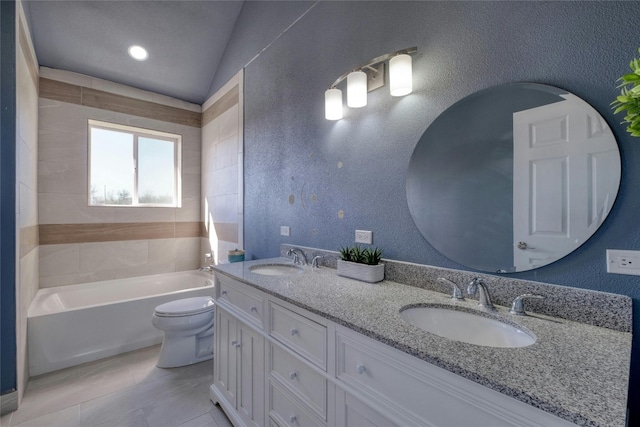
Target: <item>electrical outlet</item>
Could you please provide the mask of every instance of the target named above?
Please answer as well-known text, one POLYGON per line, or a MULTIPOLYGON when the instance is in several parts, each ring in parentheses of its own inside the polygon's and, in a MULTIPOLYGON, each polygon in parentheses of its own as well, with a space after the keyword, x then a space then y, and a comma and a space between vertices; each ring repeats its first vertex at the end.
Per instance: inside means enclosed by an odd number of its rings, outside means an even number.
POLYGON ((360 230, 356 230, 355 233, 355 242, 357 243, 372 244, 373 239, 372 238, 372 232, 370 231, 360 230))
POLYGON ((288 226, 281 226, 280 229, 280 235, 283 236, 290 236, 290 227, 288 226))
POLYGON ((612 273, 632 275, 640 275, 640 251, 624 250, 615 250, 607 249, 606 253, 607 259, 607 272, 612 273))

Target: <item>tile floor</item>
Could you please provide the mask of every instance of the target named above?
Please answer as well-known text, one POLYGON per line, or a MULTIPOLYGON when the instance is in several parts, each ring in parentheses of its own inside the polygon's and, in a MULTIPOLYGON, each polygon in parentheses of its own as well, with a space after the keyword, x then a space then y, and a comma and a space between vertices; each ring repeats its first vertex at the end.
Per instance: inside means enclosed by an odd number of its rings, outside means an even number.
POLYGON ((22 403, 17 411, 0 417, 0 427, 227 427, 232 426, 218 405, 213 405, 208 396, 209 387, 213 380, 213 362, 209 361, 181 368, 161 369, 154 366, 160 346, 147 348, 32 378, 28 383, 22 403))

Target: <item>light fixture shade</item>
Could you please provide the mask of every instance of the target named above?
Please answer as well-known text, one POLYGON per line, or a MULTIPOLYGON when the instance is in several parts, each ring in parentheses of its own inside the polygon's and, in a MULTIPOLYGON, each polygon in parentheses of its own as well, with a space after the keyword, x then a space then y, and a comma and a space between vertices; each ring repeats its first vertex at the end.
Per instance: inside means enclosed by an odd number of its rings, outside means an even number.
POLYGON ((325 118, 328 120, 340 120, 343 116, 342 95, 342 91, 336 88, 332 88, 325 91, 325 118))
POLYGON ((394 57, 389 61, 390 94, 393 96, 403 96, 412 92, 412 59, 410 55, 406 54, 402 54, 394 57))
POLYGON ((348 74, 347 79, 347 106, 353 108, 359 108, 367 105, 367 74, 361 71, 355 71, 348 74))

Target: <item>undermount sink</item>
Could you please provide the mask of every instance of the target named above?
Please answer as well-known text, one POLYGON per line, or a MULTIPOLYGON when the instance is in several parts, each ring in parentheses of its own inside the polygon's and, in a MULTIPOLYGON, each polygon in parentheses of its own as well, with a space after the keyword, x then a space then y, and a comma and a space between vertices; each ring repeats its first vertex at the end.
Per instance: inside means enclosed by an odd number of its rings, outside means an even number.
POLYGON ((295 265, 289 264, 261 264, 250 267, 250 271, 257 274, 271 276, 275 276, 292 275, 299 274, 303 272, 303 268, 295 265))
POLYGON ((536 338, 522 329, 493 318, 465 311, 434 306, 404 308, 400 312, 401 317, 409 323, 430 333, 452 340, 483 346, 508 348, 529 346, 535 342, 536 338))

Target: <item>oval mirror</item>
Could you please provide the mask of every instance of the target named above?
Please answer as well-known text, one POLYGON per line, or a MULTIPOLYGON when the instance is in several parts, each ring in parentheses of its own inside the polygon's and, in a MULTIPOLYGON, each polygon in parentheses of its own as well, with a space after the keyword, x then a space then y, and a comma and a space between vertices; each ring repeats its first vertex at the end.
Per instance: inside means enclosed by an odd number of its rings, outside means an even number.
POLYGON ((518 83, 492 87, 473 94, 452 105, 431 124, 419 140, 410 160, 406 184, 407 199, 412 218, 425 239, 438 251, 455 262, 477 270, 491 272, 513 272, 531 270, 551 263, 567 255, 586 241, 605 220, 617 195, 621 175, 619 150, 614 136, 607 124, 597 111, 577 96, 555 87, 530 83, 518 83))

